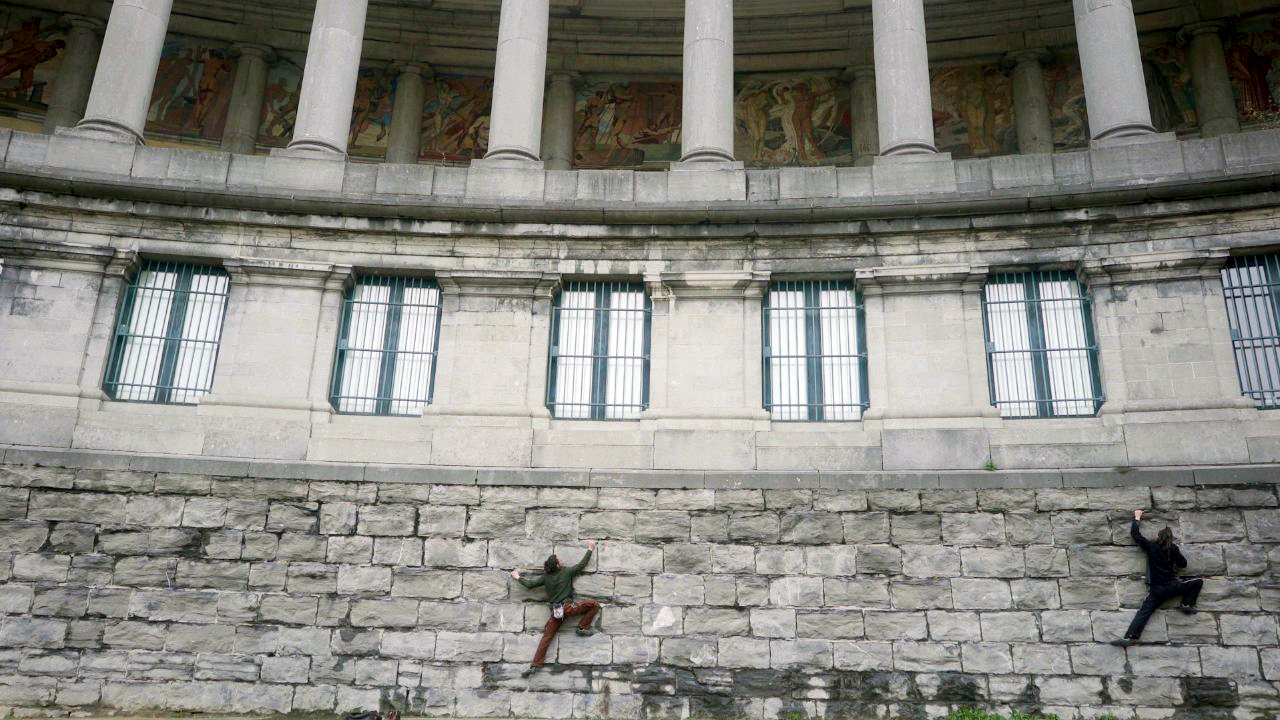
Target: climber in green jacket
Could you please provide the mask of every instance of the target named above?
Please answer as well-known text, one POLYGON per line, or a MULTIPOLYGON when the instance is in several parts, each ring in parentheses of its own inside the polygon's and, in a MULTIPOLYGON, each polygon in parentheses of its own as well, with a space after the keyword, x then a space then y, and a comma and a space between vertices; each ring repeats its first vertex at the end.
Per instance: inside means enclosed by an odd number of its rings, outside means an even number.
POLYGON ((549 645, 566 617, 582 615, 577 631, 580 636, 589 636, 593 634, 591 627, 600 609, 600 603, 589 599, 578 600, 574 598, 574 578, 585 569, 597 543, 593 540, 587 543, 587 552, 575 566, 562 566, 556 554, 549 556, 544 563, 544 574, 524 578, 518 570, 512 570, 511 576, 527 588, 544 587, 551 607, 551 615, 546 623, 542 637, 534 655, 530 666, 523 674, 530 675, 543 665, 549 645))

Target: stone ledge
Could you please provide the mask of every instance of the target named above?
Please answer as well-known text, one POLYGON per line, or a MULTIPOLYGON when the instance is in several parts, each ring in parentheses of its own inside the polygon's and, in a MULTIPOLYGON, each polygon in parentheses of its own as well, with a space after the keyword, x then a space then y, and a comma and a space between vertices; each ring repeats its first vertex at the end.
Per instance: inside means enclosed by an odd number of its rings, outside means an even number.
POLYGON ((142 454, 106 451, 0 445, 0 465, 23 465, 76 469, 121 470, 314 481, 457 485, 599 488, 750 490, 967 489, 1048 489, 1267 484, 1280 482, 1280 464, 1049 470, 943 471, 836 471, 681 471, 554 468, 499 468, 302 461, 250 460, 226 457, 142 454))
POLYGON ((1280 130, 1263 130, 1208 139, 1174 140, 1099 150, 937 162, 910 166, 787 168, 725 172, 549 171, 521 168, 366 165, 273 156, 236 156, 192 150, 139 146, 130 156, 113 157, 107 166, 91 145, 101 141, 11 132, 3 149, 4 167, 0 179, 11 187, 156 202, 378 217, 388 216, 500 222, 658 223, 813 220, 954 214, 958 211, 1022 212, 1048 206, 1059 208, 1161 200, 1275 188, 1280 166, 1280 130), (724 174, 739 186, 726 191, 724 174))

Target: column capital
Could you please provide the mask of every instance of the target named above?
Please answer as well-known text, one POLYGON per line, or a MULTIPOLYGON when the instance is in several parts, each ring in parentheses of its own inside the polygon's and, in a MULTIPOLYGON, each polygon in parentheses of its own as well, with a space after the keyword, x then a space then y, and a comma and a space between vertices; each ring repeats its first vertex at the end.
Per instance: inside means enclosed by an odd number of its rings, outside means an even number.
POLYGON ((839 75, 842 80, 849 81, 865 80, 867 79, 874 80, 875 76, 875 69, 873 64, 859 64, 846 66, 839 75))
POLYGON ((565 78, 575 88, 581 87, 585 82, 584 75, 578 71, 557 69, 557 70, 547 70, 547 78, 549 82, 558 78, 565 78))
POLYGON ((268 63, 274 62, 276 55, 274 49, 269 46, 263 44, 243 42, 245 43, 236 43, 232 45, 231 53, 233 57, 238 57, 242 55, 259 58, 268 63))
POLYGON ((70 29, 82 29, 89 30, 100 36, 102 35, 106 27, 106 23, 99 19, 93 17, 70 13, 60 15, 58 23, 61 25, 70 29))
POLYGON ((402 60, 396 60, 388 64, 388 69, 398 75, 403 74, 413 74, 425 77, 430 77, 434 76, 434 69, 429 63, 425 62, 402 60))
POLYGON ((1225 21, 1215 20, 1193 23, 1185 26, 1178 31, 1177 36, 1179 42, 1186 43, 1196 36, 1206 34, 1210 34, 1219 35, 1225 29, 1226 25, 1225 21))
POLYGON ((1004 57, 1001 64, 1007 69, 1012 68, 1024 63, 1035 62, 1042 65, 1054 56, 1047 48, 1025 48, 1008 52, 1004 57))

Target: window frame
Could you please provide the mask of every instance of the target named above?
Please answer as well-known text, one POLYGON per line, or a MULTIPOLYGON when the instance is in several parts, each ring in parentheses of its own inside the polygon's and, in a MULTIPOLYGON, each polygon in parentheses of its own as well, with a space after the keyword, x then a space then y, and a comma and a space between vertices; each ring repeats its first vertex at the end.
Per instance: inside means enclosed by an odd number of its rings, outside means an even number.
POLYGON ((1002 419, 1034 419, 1095 417, 1105 402, 1099 363, 1099 354, 1091 302, 1087 287, 1075 271, 1049 268, 1036 268, 1025 270, 1004 270, 989 275, 984 283, 981 297, 984 347, 990 403, 1000 412, 1002 405, 1035 404, 1036 414, 1001 415, 1002 419), (1092 398, 1053 398, 1048 359, 1051 349, 1047 347, 1045 331, 1044 300, 1041 296, 1040 282, 1053 280, 1070 281, 1075 283, 1079 293, 1080 315, 1085 347, 1072 349, 1085 351, 1088 364, 1088 378, 1092 385, 1092 398), (994 284, 1022 284, 1024 294, 1021 300, 994 301, 1000 304, 1020 303, 1025 306, 1029 347, 1025 349, 998 351, 1002 353, 1030 353, 1035 397, 1031 399, 998 400, 994 362, 995 350, 991 335, 989 287, 994 284), (1058 413, 1053 409, 1056 403, 1092 401, 1092 413, 1058 413))
MULTIPOLYGON (((1246 378, 1240 352, 1247 349, 1263 350, 1269 347, 1280 353, 1280 252, 1274 251, 1266 253, 1252 253, 1232 256, 1220 272, 1221 281, 1235 368, 1241 395, 1255 401, 1259 410, 1271 410, 1280 409, 1280 383, 1271 388, 1265 387, 1262 368, 1255 368, 1259 387, 1254 390, 1246 389, 1246 378), (1270 321, 1277 334, 1271 335, 1244 336, 1238 322, 1238 311, 1232 308, 1232 292, 1238 293, 1239 301, 1247 300, 1246 292, 1261 290, 1267 293, 1266 305, 1271 309, 1270 321), (1262 269, 1264 284, 1228 285, 1229 270, 1252 266, 1262 269), (1256 344, 1253 348, 1242 347, 1247 343, 1256 344), (1267 395, 1276 399, 1272 402, 1267 402, 1267 395)), ((1280 367, 1267 368, 1267 374, 1280 375, 1280 367)))
POLYGON ((342 415, 381 417, 419 417, 422 411, 410 413, 392 413, 391 408, 397 402, 424 402, 393 397, 398 360, 400 355, 400 334, 405 306, 403 302, 404 292, 409 287, 435 289, 437 302, 433 305, 415 305, 411 307, 434 308, 436 314, 430 351, 426 353, 430 358, 431 368, 428 374, 425 405, 432 405, 439 357, 439 347, 443 313, 443 292, 435 278, 429 277, 370 273, 354 275, 343 292, 340 319, 335 338, 334 360, 329 385, 329 403, 334 413, 342 415), (352 315, 357 302, 353 296, 361 285, 388 286, 390 290, 386 303, 363 303, 368 305, 386 304, 388 308, 379 349, 357 348, 362 352, 377 352, 383 356, 378 363, 377 395, 373 399, 374 411, 342 410, 340 404, 343 400, 365 401, 371 399, 342 394, 341 384, 348 353, 353 349, 348 346, 352 315), (388 343, 395 348, 387 351, 388 343))
POLYGON ((552 299, 545 404, 553 419, 571 421, 634 421, 650 407, 650 396, 652 353, 652 299, 643 282, 630 280, 592 279, 566 281, 557 289, 552 299), (557 402, 558 374, 561 358, 568 357, 560 352, 560 330, 565 292, 585 292, 589 290, 594 293, 591 359, 589 412, 587 417, 570 417, 558 414, 557 410, 560 406, 581 404, 557 402), (608 417, 610 408, 628 408, 632 405, 608 405, 608 364, 611 359, 635 359, 636 356, 608 355, 610 321, 612 312, 610 294, 616 291, 639 292, 643 300, 643 308, 623 311, 643 313, 641 335, 641 393, 637 417, 608 417))
POLYGON ((128 277, 119 300, 101 386, 105 394, 113 401, 160 405, 196 405, 202 397, 211 392, 218 361, 229 303, 231 279, 226 269, 214 262, 145 258, 128 277), (139 290, 156 290, 137 284, 146 272, 172 272, 176 275, 174 288, 161 290, 172 293, 164 322, 163 336, 134 335, 131 331, 137 306, 139 290), (120 378, 130 338, 148 338, 161 341, 160 360, 154 384, 122 383, 120 378), (212 345, 212 356, 209 363, 208 387, 178 387, 174 385, 179 355, 185 341, 212 345), (221 309, 217 316, 217 336, 210 341, 188 339, 183 333, 193 294, 221 297, 221 309), (216 293, 191 289, 193 280, 196 275, 225 278, 223 293, 216 293), (155 393, 151 399, 121 397, 120 387, 151 388, 155 393), (192 400, 173 400, 175 392, 195 394, 192 400))
POLYGON ((762 404, 773 422, 860 422, 870 405, 868 362, 864 297, 854 280, 814 278, 813 279, 775 280, 769 283, 765 290, 761 305, 762 337, 762 404), (786 291, 802 290, 805 302, 801 308, 804 312, 805 343, 804 368, 807 404, 804 418, 774 418, 774 405, 772 401, 773 379, 771 361, 774 357, 770 341, 770 295, 781 286, 786 291), (822 349, 821 292, 828 289, 852 291, 856 326, 854 355, 858 374, 859 397, 857 418, 826 418, 828 407, 842 408, 847 406, 828 406, 825 401, 823 365, 825 359, 850 356, 825 355, 822 349))

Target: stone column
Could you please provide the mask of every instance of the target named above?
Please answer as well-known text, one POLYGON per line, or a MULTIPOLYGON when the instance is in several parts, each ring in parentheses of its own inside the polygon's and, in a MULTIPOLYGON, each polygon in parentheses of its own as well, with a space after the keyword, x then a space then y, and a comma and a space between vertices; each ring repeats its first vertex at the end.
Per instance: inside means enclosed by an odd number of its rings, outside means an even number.
POLYGON ((879 144, 881 155, 936 153, 923 5, 923 0, 872 0, 875 75, 877 94, 879 144))
POLYGON ((498 41, 495 64, 489 145, 484 159, 538 161, 540 148, 549 16, 549 0, 502 0, 498 41))
POLYGON ((1007 61, 1013 65, 1012 80, 1014 107, 1019 152, 1023 154, 1040 153, 1051 153, 1053 149, 1053 139, 1050 114, 1042 67, 1042 63, 1049 55, 1042 49, 1031 49, 1012 53, 1007 61))
POLYGON ((61 19, 66 28, 66 47, 58 74, 54 81, 44 124, 44 131, 51 134, 56 128, 73 126, 83 118, 94 77, 94 71, 101 49, 101 37, 105 24, 94 18, 76 15, 67 15, 61 19))
POLYGON ((565 71, 555 71, 550 74, 546 99, 544 106, 541 153, 547 170, 571 170, 574 161, 576 96, 575 89, 578 77, 576 73, 565 71))
POLYGON ((221 146, 224 151, 242 154, 251 154, 255 152, 260 125, 268 68, 273 56, 272 50, 266 46, 251 44, 236 45, 235 51, 238 55, 233 89, 221 146))
POLYGON ((171 10, 172 0, 116 0, 112 7, 84 116, 76 127, 81 129, 109 134, 131 142, 142 142, 145 123, 171 10))
POLYGON ((875 71, 873 66, 866 65, 848 68, 845 73, 845 78, 851 82, 850 109, 852 132, 852 147, 856 165, 863 166, 872 164, 873 159, 879 152, 879 140, 877 122, 875 71))
POLYGON ((1148 102, 1131 0, 1073 0, 1077 41, 1084 82, 1091 139, 1097 141, 1113 138, 1154 133, 1148 102))
POLYGON ((391 68, 398 73, 394 98, 391 123, 385 160, 389 163, 416 164, 419 159, 425 91, 424 75, 430 75, 430 69, 420 64, 406 63, 397 63, 391 68))
POLYGON ((1240 128, 1232 87, 1226 67, 1223 46, 1219 33, 1224 25, 1214 22, 1196 23, 1183 29, 1181 34, 1189 40, 1189 60, 1197 115, 1202 137, 1209 137, 1238 132, 1240 128))
POLYGON ((313 151, 343 155, 346 151, 360 59, 368 0, 317 0, 302 82, 296 126, 288 149, 313 151))
POLYGON ((683 60, 683 103, 681 137, 682 141, 681 161, 733 161, 733 133, 734 127, 733 104, 733 0, 685 0, 683 60))

